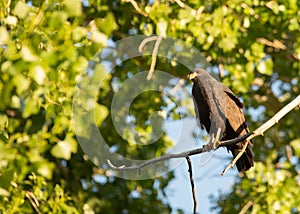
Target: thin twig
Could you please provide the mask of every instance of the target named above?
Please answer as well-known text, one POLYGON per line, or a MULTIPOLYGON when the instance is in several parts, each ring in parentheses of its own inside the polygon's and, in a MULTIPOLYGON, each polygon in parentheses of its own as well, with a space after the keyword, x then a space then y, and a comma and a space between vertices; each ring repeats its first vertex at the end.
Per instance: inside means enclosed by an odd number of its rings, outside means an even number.
POLYGON ((177 90, 178 92, 180 88, 181 88, 184 83, 184 79, 180 79, 176 85, 169 91, 168 95, 174 95, 174 94, 177 90))
MULTIPOLYGON (((300 96, 299 94, 296 98, 284 107, 270 119, 254 131, 254 132, 246 134, 240 137, 231 140, 223 141, 219 142, 219 144, 218 148, 220 147, 224 147, 246 140, 244 141, 249 141, 257 136, 262 135, 265 131, 271 127, 276 123, 284 116, 289 112, 295 108, 296 106, 300 105, 300 96)), ((177 158, 181 158, 198 154, 205 152, 207 151, 202 148, 198 148, 196 149, 195 149, 176 154, 170 154, 157 158, 151 159, 146 161, 141 164, 134 166, 127 166, 123 165, 119 167, 116 166, 112 164, 110 160, 107 160, 108 167, 114 170, 132 170, 144 168, 145 166, 149 165, 166 160, 177 158)), ((236 163, 237 160, 234 159, 231 164, 229 168, 236 163)), ((243 152, 245 152, 246 147, 245 145, 240 153, 243 154, 243 152)), ((227 170, 225 172, 225 169, 223 175, 227 170)), ((247 143, 244 144, 247 145, 247 143)))
POLYGON ((254 131, 253 132, 250 136, 246 138, 246 142, 243 147, 241 151, 239 153, 233 160, 223 171, 221 174, 223 176, 229 168, 232 168, 245 151, 250 140, 257 136, 262 135, 263 135, 266 130, 267 130, 275 124, 277 124, 279 120, 283 117, 289 112, 295 108, 300 104, 300 95, 297 96, 297 97, 285 106, 279 111, 271 118, 266 122, 254 131))
POLYGON ((133 166, 129 166, 127 167, 124 165, 118 167, 112 164, 110 160, 107 160, 107 165, 108 163, 109 168, 116 170, 134 170, 144 168, 145 166, 152 165, 152 164, 166 160, 177 158, 185 158, 188 156, 190 156, 202 153, 203 152, 203 148, 198 148, 196 149, 176 154, 171 154, 152 159, 146 161, 141 164, 133 166))
POLYGON ((291 162, 293 156, 293 152, 291 146, 290 145, 286 145, 286 154, 289 161, 291 162))
POLYGON ((222 171, 221 176, 223 176, 229 169, 234 167, 235 164, 243 154, 245 151, 249 143, 249 142, 246 138, 246 140, 245 144, 244 144, 242 149, 235 158, 231 161, 229 165, 227 165, 227 167, 222 171))
POLYGON ((29 201, 32 206, 36 212, 36 213, 41 214, 41 212, 39 208, 40 206, 39 202, 35 195, 31 192, 30 191, 26 191, 25 195, 26 197, 29 201))
POLYGON ((300 96, 299 94, 296 98, 285 106, 277 113, 270 119, 265 123, 254 131, 254 136, 251 138, 249 140, 259 135, 263 135, 264 132, 276 123, 289 112, 299 105, 300 103, 300 96))
POLYGON ((253 201, 251 199, 250 202, 249 200, 247 204, 245 204, 245 205, 241 210, 239 213, 240 214, 245 214, 249 208, 253 205, 253 201))
POLYGON ((157 41, 156 39, 155 45, 153 49, 152 55, 152 59, 149 71, 147 76, 146 79, 149 80, 152 78, 154 71, 157 59, 157 54, 160 44, 162 40, 162 36, 158 36, 157 41))
POLYGON ((192 11, 192 14, 195 15, 196 14, 196 10, 185 4, 180 0, 174 0, 179 6, 185 9, 192 11))
POLYGON ((224 71, 224 67, 222 63, 218 64, 219 71, 220 73, 220 77, 223 78, 225 76, 224 71))
POLYGON ((141 54, 142 53, 144 48, 146 44, 152 41, 154 41, 156 40, 152 53, 152 59, 149 71, 147 75, 146 79, 149 80, 152 78, 154 72, 157 59, 157 55, 160 44, 162 40, 162 36, 150 36, 152 37, 145 38, 140 44, 138 48, 138 50, 141 54))
POLYGON ((132 5, 138 13, 146 17, 148 17, 148 14, 141 9, 138 5, 136 1, 132 0, 123 0, 124 2, 128 2, 132 4, 132 5))
POLYGON ((248 133, 246 134, 233 139, 224 141, 220 141, 218 147, 224 147, 231 146, 243 141, 247 138, 253 134, 253 132, 248 133))
POLYGON ((192 163, 190 158, 189 157, 188 155, 186 158, 188 165, 188 171, 190 176, 190 180, 192 191, 194 206, 193 213, 196 214, 197 206, 197 201, 195 187, 194 183, 194 179, 192 169, 192 163))
POLYGON ((158 36, 155 35, 155 36, 148 37, 143 40, 140 44, 138 48, 139 53, 142 53, 144 50, 145 45, 150 42, 153 41, 157 40, 158 36))
MULTIPOLYGON (((158 158, 151 159, 146 161, 141 164, 134 166, 129 166, 125 167, 125 165, 120 166, 116 166, 112 164, 110 160, 107 160, 107 165, 108 163, 109 168, 116 170, 133 170, 140 169, 148 165, 150 165, 166 160, 177 158, 186 158, 187 156, 191 156, 205 152, 203 148, 198 148, 196 149, 195 149, 187 151, 181 153, 165 155, 158 158)), ((231 140, 221 141, 220 140, 218 148, 219 147, 224 147, 232 145, 242 141, 246 139, 251 133, 247 133, 247 134, 231 140)))
POLYGON ((10 13, 10 11, 11 7, 10 9, 11 3, 13 1, 9 0, 7 2, 6 8, 7 10, 7 15, 11 14, 10 13))
POLYGON ((264 45, 265 45, 278 49, 282 49, 282 50, 286 49, 286 46, 280 41, 275 39, 274 41, 270 41, 262 37, 259 38, 258 37, 256 41, 264 45))
POLYGON ((191 15, 196 17, 197 21, 200 17, 200 15, 205 8, 204 6, 200 6, 198 10, 196 10, 193 8, 185 4, 180 0, 174 0, 180 7, 190 11, 191 15))

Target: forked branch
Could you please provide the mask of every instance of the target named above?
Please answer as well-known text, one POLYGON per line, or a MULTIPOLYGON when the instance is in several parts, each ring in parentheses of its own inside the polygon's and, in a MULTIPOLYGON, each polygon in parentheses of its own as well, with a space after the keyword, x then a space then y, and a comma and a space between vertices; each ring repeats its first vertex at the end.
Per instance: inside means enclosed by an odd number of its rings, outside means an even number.
POLYGON ((194 179, 192 169, 192 163, 190 158, 188 157, 190 156, 186 157, 186 158, 188 165, 188 169, 189 167, 188 171, 190 176, 190 181, 192 190, 193 202, 194 204, 193 213, 196 214, 197 206, 197 201, 195 187, 194 183, 194 179))
POLYGON ((285 115, 296 107, 299 106, 300 108, 300 95, 297 96, 297 97, 285 106, 279 111, 271 118, 266 122, 254 131, 253 132, 250 136, 246 138, 246 142, 239 154, 235 157, 231 163, 225 168, 221 174, 222 175, 224 175, 228 169, 233 167, 237 161, 242 155, 245 151, 250 140, 257 136, 262 135, 263 135, 266 130, 267 130, 275 124, 277 124, 281 118, 285 116, 285 115))
POLYGON ((142 41, 138 48, 139 52, 142 53, 144 48, 147 43, 152 41, 156 41, 152 52, 152 59, 149 71, 146 79, 149 80, 152 78, 155 68, 157 59, 157 55, 160 44, 162 40, 162 36, 152 36, 147 38, 142 41))
MULTIPOLYGON (((266 130, 267 130, 275 124, 283 117, 289 112, 295 108, 295 107, 300 106, 300 95, 298 95, 294 100, 289 103, 284 107, 270 119, 254 131, 252 132, 237 138, 231 140, 223 141, 219 142, 219 144, 218 148, 220 147, 224 147, 235 144, 244 140, 249 141, 257 136, 262 135, 263 135, 266 130)), ((127 166, 123 165, 121 166, 117 166, 113 165, 110 160, 107 160, 108 167, 111 169, 116 170, 138 170, 143 168, 149 165, 159 162, 176 158, 186 158, 186 157, 206 152, 208 151, 202 148, 198 148, 196 149, 195 149, 176 154, 170 154, 160 157, 148 160, 138 165, 134 166, 127 166)), ((241 155, 242 155, 246 148, 247 143, 246 143, 242 151, 228 166, 223 172, 222 175, 231 167, 233 167, 236 162, 241 155)))

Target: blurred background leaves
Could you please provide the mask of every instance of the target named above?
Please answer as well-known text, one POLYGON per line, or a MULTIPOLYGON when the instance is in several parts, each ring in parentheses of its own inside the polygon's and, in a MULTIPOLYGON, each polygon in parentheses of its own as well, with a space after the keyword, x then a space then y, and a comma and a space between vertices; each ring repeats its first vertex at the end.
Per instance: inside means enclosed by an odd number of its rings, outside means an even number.
MULTIPOLYGON (((77 77, 87 68, 89 60, 109 43, 132 35, 143 34, 147 35, 156 34, 181 39, 200 50, 221 76, 223 82, 243 98, 248 125, 253 130, 270 117, 299 93, 300 60, 300 2, 295 0, 285 1, 242 1, 238 0, 218 1, 173 0, 151 1, 66 0, 62 1, 54 0, 8 1, 0 0, 0 210, 4 213, 138 213, 171 213, 171 208, 164 190, 173 176, 172 172, 154 180, 135 181, 119 179, 96 167, 90 162, 77 143, 71 118, 72 114, 72 100, 77 77)), ((240 175, 232 189, 227 194, 211 198, 215 203, 214 212, 238 213, 248 201, 254 202, 247 212, 258 213, 300 213, 299 189, 300 181, 299 141, 300 111, 293 111, 262 137, 256 138, 254 150, 256 163, 253 170, 240 175)), ((124 81, 132 74, 149 69, 151 57, 139 57, 128 61, 117 67, 105 80, 98 93, 96 110, 97 124, 111 145, 118 144, 117 150, 121 153, 134 152, 135 157, 145 159, 163 154, 172 142, 164 135, 156 146, 137 150, 128 143, 114 130, 109 111, 115 85, 124 81)), ((152 112, 172 105, 162 98, 161 94, 151 93, 137 96, 130 112, 138 117, 135 124, 137 129, 147 132, 147 126, 144 122, 152 112)), ((163 58, 157 58, 157 69, 169 72, 179 78, 185 78, 188 70, 163 58)), ((191 104, 186 97, 178 100, 187 110, 186 117, 190 116, 191 104)), ((175 107, 168 112, 173 121, 179 118, 175 107)))

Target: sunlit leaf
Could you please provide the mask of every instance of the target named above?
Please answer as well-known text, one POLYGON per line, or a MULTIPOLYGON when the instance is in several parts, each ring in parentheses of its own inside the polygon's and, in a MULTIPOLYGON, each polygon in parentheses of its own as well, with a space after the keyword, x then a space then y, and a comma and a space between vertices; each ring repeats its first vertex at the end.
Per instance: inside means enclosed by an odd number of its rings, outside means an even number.
POLYGON ((8 32, 6 28, 2 26, 0 26, 0 45, 2 45, 6 44, 7 40, 8 42, 9 36, 8 32))
POLYGON ((163 37, 167 35, 166 33, 168 25, 168 23, 163 19, 161 19, 157 24, 157 34, 163 36, 163 37))
POLYGON ((266 75, 270 75, 268 76, 272 75, 273 71, 273 62, 271 58, 269 58, 267 59, 262 60, 258 63, 257 68, 257 70, 261 73, 266 75))
POLYGON ((23 46, 21 50, 21 53, 24 60, 27 61, 31 62, 38 61, 39 58, 38 57, 34 51, 32 47, 27 46, 23 46))
POLYGON ((296 155, 299 157, 300 157, 300 138, 299 138, 297 139, 296 139, 290 142, 290 144, 294 150, 296 155))
POLYGON ((38 166, 38 170, 37 170, 39 174, 48 179, 52 179, 53 174, 54 164, 50 163, 43 163, 38 166))
POLYGON ((10 196, 10 192, 9 191, 5 189, 0 187, 0 196, 6 196, 6 197, 10 196))
POLYGON ((45 71, 41 66, 37 65, 32 67, 31 68, 29 74, 30 77, 36 81, 39 85, 43 84, 46 77, 46 75, 45 71))
POLYGON ((76 152, 77 150, 77 144, 75 140, 70 139, 66 139, 63 141, 59 141, 56 145, 55 144, 51 150, 51 153, 54 157, 69 160, 71 157, 72 152, 76 152))
POLYGON ((101 45, 106 45, 107 41, 107 36, 104 34, 98 31, 95 31, 91 32, 91 34, 90 39, 95 42, 98 43, 103 44, 101 45))
POLYGON ((80 16, 82 13, 82 8, 81 1, 79 0, 64 0, 63 2, 65 6, 65 9, 70 17, 75 16, 80 16))
POLYGON ((18 1, 13 11, 15 15, 21 18, 25 18, 25 15, 26 17, 28 11, 28 7, 26 3, 22 1, 18 1))
POLYGON ((99 126, 100 127, 103 122, 106 118, 109 112, 106 106, 98 104, 99 103, 96 103, 95 108, 95 118, 97 126, 99 126))
POLYGON ((28 97, 25 101, 25 106, 23 112, 23 117, 26 118, 32 115, 37 114, 40 110, 38 100, 34 99, 33 100, 29 98, 28 97))
POLYGON ((6 128, 8 124, 8 117, 5 115, 0 114, 0 131, 4 130, 4 128, 6 128))

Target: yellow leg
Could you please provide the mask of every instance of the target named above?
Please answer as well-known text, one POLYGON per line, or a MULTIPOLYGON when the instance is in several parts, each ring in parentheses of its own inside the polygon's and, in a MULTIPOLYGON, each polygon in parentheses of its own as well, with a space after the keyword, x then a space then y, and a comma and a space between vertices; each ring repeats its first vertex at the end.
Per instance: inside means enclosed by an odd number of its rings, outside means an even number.
POLYGON ((216 137, 214 137, 214 133, 212 133, 209 141, 208 144, 204 145, 204 150, 207 151, 216 150, 218 148, 219 144, 219 140, 221 132, 221 129, 219 128, 216 134, 216 137))

